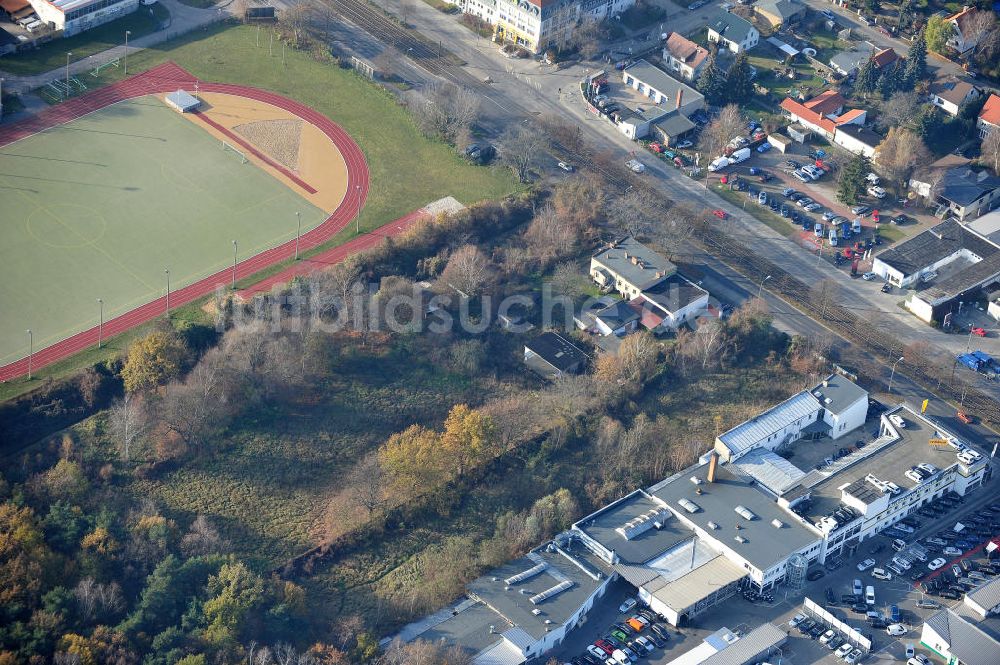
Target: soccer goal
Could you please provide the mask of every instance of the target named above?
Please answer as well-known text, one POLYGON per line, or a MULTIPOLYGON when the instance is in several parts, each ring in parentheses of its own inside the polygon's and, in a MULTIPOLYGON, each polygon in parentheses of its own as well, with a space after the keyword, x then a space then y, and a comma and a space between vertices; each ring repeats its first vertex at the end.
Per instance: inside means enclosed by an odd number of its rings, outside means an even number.
POLYGON ((241 151, 236 148, 231 144, 224 140, 222 141, 223 151, 231 151, 237 154, 241 159, 241 163, 245 164, 248 161, 245 154, 241 151))

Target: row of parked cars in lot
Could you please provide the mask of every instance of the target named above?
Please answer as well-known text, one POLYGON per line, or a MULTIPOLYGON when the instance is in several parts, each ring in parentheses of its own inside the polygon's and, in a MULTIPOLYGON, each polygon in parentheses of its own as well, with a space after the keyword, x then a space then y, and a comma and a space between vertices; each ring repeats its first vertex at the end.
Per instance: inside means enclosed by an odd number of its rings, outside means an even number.
MULTIPOLYGON (((665 625, 661 624, 657 615, 650 610, 642 608, 625 620, 612 625, 605 636, 587 647, 587 652, 571 660, 571 665, 592 665, 604 663, 611 665, 629 665, 652 653, 658 648, 666 647, 670 639, 670 635, 665 625)), ((637 604, 635 600, 630 598, 618 609, 624 613, 633 612, 637 604)))
POLYGON ((823 623, 804 614, 796 614, 787 624, 792 628, 797 629, 800 634, 815 640, 832 652, 838 658, 849 664, 860 663, 865 655, 861 648, 856 647, 849 642, 833 628, 829 628, 823 623))

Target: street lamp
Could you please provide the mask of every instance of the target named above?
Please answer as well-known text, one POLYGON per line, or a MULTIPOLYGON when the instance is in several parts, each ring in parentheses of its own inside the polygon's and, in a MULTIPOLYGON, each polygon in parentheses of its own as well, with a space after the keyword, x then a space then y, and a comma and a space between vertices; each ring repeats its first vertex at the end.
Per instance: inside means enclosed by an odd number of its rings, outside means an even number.
POLYGON ((125 31, 124 54, 124 74, 127 78, 127 60, 128 38, 131 32, 128 30, 125 31))
POLYGON ((68 95, 70 91, 69 88, 70 83, 69 82, 69 73, 70 57, 72 56, 72 52, 67 52, 66 55, 65 81, 67 89, 66 94, 68 95))
POLYGON ((97 302, 99 305, 100 314, 99 323, 99 332, 98 349, 101 349, 102 345, 103 331, 103 306, 104 302, 102 298, 98 298, 97 302))
POLYGON ((166 311, 169 316, 170 306, 169 302, 170 294, 170 273, 169 269, 165 269, 164 273, 166 277, 166 311))
POLYGON ((973 334, 974 328, 974 324, 970 322, 969 327, 970 329, 968 338, 967 342, 967 346, 966 353, 968 353, 971 347, 971 339, 973 334))
POLYGON ((891 395, 892 384, 896 367, 898 363, 904 360, 904 357, 899 357, 892 365, 890 376, 890 380, 888 385, 888 389, 887 393, 891 395))
POLYGON ((27 376, 29 381, 31 380, 32 376, 32 367, 33 345, 33 334, 31 329, 27 329, 26 332, 28 336, 29 340, 28 370, 27 376))
POLYGON ((760 298, 762 294, 762 292, 763 284, 773 276, 770 275, 766 275, 761 281, 759 287, 758 294, 758 298, 760 298))
POLYGON ((237 271, 237 265, 238 245, 237 240, 233 239, 232 243, 234 250, 234 256, 232 276, 232 287, 234 291, 236 287, 237 271))

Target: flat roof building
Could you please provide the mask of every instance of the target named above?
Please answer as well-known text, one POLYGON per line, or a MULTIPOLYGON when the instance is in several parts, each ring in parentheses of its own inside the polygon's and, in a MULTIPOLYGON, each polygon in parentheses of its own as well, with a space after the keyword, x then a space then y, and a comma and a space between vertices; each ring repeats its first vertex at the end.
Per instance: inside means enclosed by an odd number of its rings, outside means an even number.
POLYGON ((556 378, 565 374, 572 374, 579 373, 587 363, 588 357, 582 350, 565 337, 555 332, 546 332, 525 343, 524 350, 524 361, 528 367, 544 378, 556 378))

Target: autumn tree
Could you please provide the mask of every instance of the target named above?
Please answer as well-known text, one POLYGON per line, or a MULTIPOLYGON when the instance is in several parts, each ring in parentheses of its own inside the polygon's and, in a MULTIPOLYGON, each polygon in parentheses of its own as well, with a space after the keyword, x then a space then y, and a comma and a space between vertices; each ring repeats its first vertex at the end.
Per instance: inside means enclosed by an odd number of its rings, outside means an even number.
POLYGON ((162 385, 179 374, 186 351, 181 341, 174 335, 164 332, 156 331, 138 340, 130 346, 121 374, 127 392, 140 392, 152 389, 162 385))
POLYGON ((881 172, 887 179, 904 188, 915 168, 921 164, 926 164, 930 162, 930 153, 919 136, 907 129, 894 127, 890 129, 886 137, 879 145, 877 149, 875 162, 881 172))
POLYGON ((449 462, 442 453, 440 435, 431 429, 418 425, 412 425, 402 432, 394 434, 380 447, 378 456, 381 466, 386 472, 395 491, 403 496, 421 495, 428 492, 447 479, 449 462))
POLYGON ((598 359, 596 378, 609 385, 614 385, 630 393, 640 390, 654 373, 659 355, 659 344, 651 334, 645 332, 628 335, 623 339, 616 354, 602 354, 598 359))
POLYGON ((188 557, 205 556, 213 554, 223 554, 229 551, 230 544, 223 538, 205 515, 199 514, 192 523, 188 531, 182 538, 180 543, 181 551, 188 557))
POLYGON ((448 457, 458 476, 464 475, 468 469, 480 465, 495 455, 497 451, 495 426, 490 418, 478 410, 474 410, 464 404, 458 404, 451 409, 445 423, 445 429, 441 439, 442 453, 448 457))
POLYGON ((924 30, 924 37, 928 49, 940 54, 944 54, 947 43, 954 35, 954 26, 942 16, 936 15, 930 18, 927 23, 924 30))
POLYGON ((882 104, 877 121, 880 128, 887 131, 891 127, 907 126, 912 120, 914 110, 923 102, 923 98, 915 89, 896 91, 891 97, 882 104))

